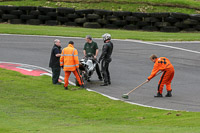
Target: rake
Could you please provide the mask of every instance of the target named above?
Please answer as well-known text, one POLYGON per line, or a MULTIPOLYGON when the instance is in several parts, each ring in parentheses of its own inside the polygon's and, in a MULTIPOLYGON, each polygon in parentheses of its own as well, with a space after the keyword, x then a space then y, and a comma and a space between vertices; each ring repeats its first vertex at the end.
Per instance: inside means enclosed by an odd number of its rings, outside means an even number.
MULTIPOLYGON (((130 97, 128 95, 138 88, 142 86, 148 82, 150 81, 148 80, 147 80, 145 81, 141 84, 136 87, 129 92, 125 94, 122 95, 122 98, 127 99, 130 97)), ((161 73, 163 72, 161 71, 154 76, 156 76, 160 74, 161 73)))

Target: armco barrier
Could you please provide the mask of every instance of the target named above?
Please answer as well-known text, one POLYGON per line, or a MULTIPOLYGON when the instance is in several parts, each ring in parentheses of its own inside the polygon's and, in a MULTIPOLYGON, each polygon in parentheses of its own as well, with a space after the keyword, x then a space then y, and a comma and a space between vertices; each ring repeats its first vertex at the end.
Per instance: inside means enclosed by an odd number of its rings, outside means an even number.
POLYGON ((88 28, 103 28, 116 29, 137 30, 152 31, 171 32, 175 32, 184 31, 188 32, 195 31, 200 31, 200 14, 190 14, 192 15, 181 13, 144 13, 138 12, 116 11, 115 12, 111 11, 98 9, 92 9, 76 10, 73 8, 66 8, 62 7, 56 8, 41 7, 29 6, 0 6, 0 23, 22 24, 39 25, 49 25, 53 26, 57 25, 78 26, 88 28))

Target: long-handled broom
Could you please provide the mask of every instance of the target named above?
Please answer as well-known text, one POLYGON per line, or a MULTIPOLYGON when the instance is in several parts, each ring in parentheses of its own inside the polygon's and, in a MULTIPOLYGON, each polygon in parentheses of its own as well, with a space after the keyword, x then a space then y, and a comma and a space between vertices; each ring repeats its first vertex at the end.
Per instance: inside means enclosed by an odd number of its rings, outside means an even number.
MULTIPOLYGON (((145 81, 141 84, 136 87, 129 92, 125 94, 122 95, 122 98, 127 99, 128 99, 128 95, 138 88, 147 83, 148 82, 150 81, 147 80, 145 81)), ((161 71, 154 76, 156 76, 160 74, 161 73, 163 72, 161 71)))

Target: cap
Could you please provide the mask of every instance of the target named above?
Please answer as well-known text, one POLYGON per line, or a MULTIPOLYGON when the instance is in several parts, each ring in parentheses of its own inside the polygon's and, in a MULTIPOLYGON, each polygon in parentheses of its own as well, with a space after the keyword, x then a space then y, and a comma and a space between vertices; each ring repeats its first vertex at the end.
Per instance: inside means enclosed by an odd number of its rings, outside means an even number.
POLYGON ((69 44, 74 44, 74 42, 73 41, 69 41, 69 44))
POLYGON ((92 37, 89 35, 87 35, 86 38, 92 40, 92 37))

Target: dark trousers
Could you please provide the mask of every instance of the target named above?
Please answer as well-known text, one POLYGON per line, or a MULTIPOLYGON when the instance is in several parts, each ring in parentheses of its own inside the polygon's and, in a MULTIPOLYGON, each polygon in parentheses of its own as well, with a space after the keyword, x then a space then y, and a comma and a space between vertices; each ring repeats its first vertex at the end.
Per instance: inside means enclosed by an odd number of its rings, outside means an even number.
POLYGON ((104 80, 104 83, 108 84, 110 82, 110 78, 109 67, 109 63, 111 63, 105 60, 102 60, 101 65, 101 69, 104 80))
POLYGON ((53 67, 52 70, 52 80, 53 84, 56 84, 58 81, 60 75, 61 69, 60 67, 53 67))
POLYGON ((96 65, 96 72, 98 76, 99 79, 102 79, 101 73, 99 67, 98 62, 96 65))

